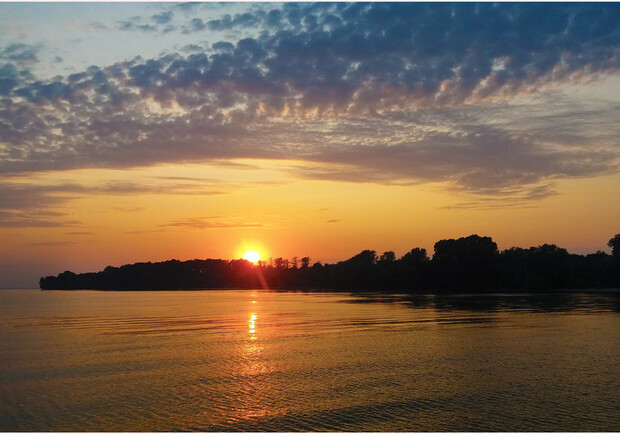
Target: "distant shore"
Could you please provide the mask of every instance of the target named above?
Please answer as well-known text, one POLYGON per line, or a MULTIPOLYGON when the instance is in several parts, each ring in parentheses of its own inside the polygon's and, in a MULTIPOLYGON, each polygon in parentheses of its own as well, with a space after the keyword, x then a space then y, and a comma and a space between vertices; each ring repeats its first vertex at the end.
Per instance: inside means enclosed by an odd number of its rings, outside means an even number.
POLYGON ((510 248, 500 252, 492 238, 473 235, 457 239, 439 240, 434 246, 434 253, 431 259, 424 248, 414 248, 398 259, 391 250, 379 255, 373 250, 365 250, 347 260, 333 264, 311 263, 309 257, 286 259, 280 257, 270 261, 253 263, 243 259, 235 260, 212 259, 183 261, 145 262, 125 265, 118 267, 108 266, 103 271, 77 274, 68 270, 56 276, 41 277, 40 289, 159 290, 257 288, 362 292, 445 293, 453 292, 474 293, 503 292, 555 292, 559 291, 612 292, 620 286, 620 248, 616 248, 616 239, 620 244, 620 233, 610 240, 612 255, 602 252, 586 255, 571 254, 566 249, 548 244, 527 248, 510 248))
POLYGON ((620 288, 595 288, 573 289, 560 289, 552 291, 528 291, 524 290, 512 291, 495 290, 491 292, 470 292, 454 291, 405 293, 401 291, 378 290, 360 291, 341 289, 324 289, 318 288, 314 289, 284 288, 183 288, 161 289, 94 289, 88 288, 66 289, 17 288, 0 288, 2 290, 69 291, 88 291, 111 292, 157 292, 172 291, 176 292, 205 291, 264 291, 291 292, 326 293, 376 294, 395 295, 410 295, 429 296, 438 295, 447 296, 472 295, 483 296, 487 295, 491 296, 496 295, 518 295, 522 294, 526 295, 539 294, 559 294, 566 293, 577 294, 581 293, 588 294, 620 294, 620 288))

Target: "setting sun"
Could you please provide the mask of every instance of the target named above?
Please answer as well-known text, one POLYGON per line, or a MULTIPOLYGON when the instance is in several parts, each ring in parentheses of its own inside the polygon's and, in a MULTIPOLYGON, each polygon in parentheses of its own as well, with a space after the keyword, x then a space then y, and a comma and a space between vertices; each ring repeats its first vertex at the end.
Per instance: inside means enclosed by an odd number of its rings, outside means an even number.
POLYGON ((253 250, 248 250, 243 254, 243 259, 244 259, 255 264, 260 260, 261 256, 259 253, 253 250))

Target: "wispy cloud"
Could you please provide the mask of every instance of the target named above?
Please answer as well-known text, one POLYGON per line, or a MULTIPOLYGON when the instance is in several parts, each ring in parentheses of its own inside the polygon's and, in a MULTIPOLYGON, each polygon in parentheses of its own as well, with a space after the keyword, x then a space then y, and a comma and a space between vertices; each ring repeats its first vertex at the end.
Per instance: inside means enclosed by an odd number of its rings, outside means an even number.
POLYGON ((65 227, 73 227, 81 224, 76 220, 66 220, 67 214, 45 210, 0 210, 0 228, 42 228, 65 227))
POLYGON ((489 196, 473 195, 475 199, 456 203, 440 208, 447 210, 472 209, 481 210, 490 210, 512 208, 532 208, 537 207, 536 203, 538 200, 554 196, 558 194, 554 187, 553 183, 535 186, 517 187, 505 191, 500 195, 489 196))
MULTIPOLYGON (((77 183, 61 183, 43 184, 19 182, 0 182, 0 227, 24 228, 29 227, 64 227, 80 225, 79 221, 72 219, 68 221, 66 213, 54 211, 56 208, 70 201, 79 199, 85 196, 99 195, 104 196, 129 196, 138 194, 153 195, 196 195, 205 196, 222 194, 226 193, 228 187, 219 182, 215 183, 201 179, 187 178, 182 182, 171 180, 164 182, 107 182, 97 185, 84 185, 77 183)), ((137 212, 144 208, 134 206, 114 207, 115 210, 125 212, 137 212)))
POLYGON ((229 219, 224 219, 220 217, 205 217, 203 218, 190 218, 175 220, 161 227, 165 227, 187 228, 192 229, 229 229, 244 228, 267 229, 274 227, 270 224, 265 224, 253 222, 242 222, 229 219))
POLYGON ((119 196, 140 194, 163 195, 217 195, 226 193, 228 186, 219 182, 211 182, 207 180, 192 178, 185 178, 182 183, 171 180, 167 182, 150 182, 146 180, 142 182, 105 182, 99 185, 85 185, 77 183, 55 183, 43 185, 35 183, 14 182, 0 182, 0 209, 20 209, 45 207, 51 204, 57 204, 86 195, 98 195, 119 196))
POLYGON ((63 241, 49 241, 47 242, 36 242, 30 243, 27 245, 34 247, 61 247, 76 244, 75 242, 63 241))
POLYGON ((117 207, 113 207, 114 210, 127 213, 133 213, 145 210, 147 208, 142 207, 128 206, 119 206, 117 207))

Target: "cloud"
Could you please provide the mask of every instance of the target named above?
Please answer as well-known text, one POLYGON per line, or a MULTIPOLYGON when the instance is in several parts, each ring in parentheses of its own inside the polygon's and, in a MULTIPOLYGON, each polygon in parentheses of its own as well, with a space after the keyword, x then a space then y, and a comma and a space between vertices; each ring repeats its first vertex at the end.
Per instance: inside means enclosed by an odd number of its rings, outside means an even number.
MULTIPOLYGON (((62 183, 41 185, 33 183, 21 183, 15 180, 11 182, 0 182, 0 227, 4 228, 49 227, 69 227, 79 225, 79 221, 66 219, 68 214, 52 210, 57 207, 85 196, 99 195, 112 196, 124 196, 140 194, 175 195, 210 195, 226 193, 228 186, 207 180, 187 178, 179 181, 170 180, 166 182, 145 180, 139 183, 121 182, 107 182, 100 185, 88 186, 75 183, 62 183)), ((126 212, 135 212, 143 209, 138 207, 122 207, 115 210, 126 212)))
POLYGON ((131 235, 138 235, 154 233, 160 233, 165 231, 165 229, 161 228, 162 229, 146 230, 141 230, 127 231, 124 233, 131 235))
POLYGON ((63 184, 55 186, 39 185, 20 183, 16 183, 0 182, 0 210, 10 210, 31 209, 44 208, 54 204, 58 204, 67 200, 66 197, 59 196, 54 194, 77 189, 80 188, 74 184, 63 184))
POLYGON ((169 12, 165 12, 158 14, 152 15, 151 18, 156 24, 167 24, 171 22, 173 17, 173 12, 171 11, 167 11, 169 12))
MULTIPOLYGON (((120 21, 118 23, 117 29, 123 31, 133 31, 150 32, 154 32, 158 30, 158 28, 156 25, 144 23, 142 17, 136 16, 130 18, 126 20, 120 21)), ((156 24, 158 22, 155 20, 156 24)))
POLYGON ((185 33, 189 33, 199 31, 205 30, 207 26, 206 25, 200 18, 194 18, 189 21, 188 25, 184 30, 185 33))
POLYGON ((181 3, 176 3, 172 6, 176 9, 185 13, 189 13, 193 12, 202 5, 200 4, 202 3, 194 2, 185 2, 181 3))
MULTIPOLYGON (((214 180, 194 178, 163 179, 157 178, 152 180, 146 179, 141 182, 106 182, 99 185, 84 185, 77 183, 59 183, 42 185, 34 183, 25 183, 14 180, 10 182, 0 182, 0 210, 22 210, 43 209, 85 196, 97 195, 116 196, 121 196, 142 194, 151 195, 198 195, 203 196, 225 194, 230 186, 214 180)), ((45 216, 52 217, 57 215, 53 213, 45 216)), ((138 210, 132 206, 131 211, 138 210)))
POLYGON ((98 32, 112 30, 108 26, 99 21, 91 21, 87 22, 79 20, 75 20, 68 23, 71 29, 77 32, 83 32, 94 33, 98 32))
POLYGON ((226 13, 222 18, 208 21, 204 27, 196 30, 204 30, 206 27, 210 30, 217 31, 230 30, 237 27, 245 28, 250 27, 254 27, 262 22, 261 16, 254 13, 244 13, 236 14, 232 17, 226 13))
POLYGON ((338 144, 339 140, 325 141, 317 152, 305 157, 316 164, 295 165, 290 170, 298 176, 313 179, 325 179, 348 182, 368 182, 388 184, 403 184, 419 182, 449 182, 452 189, 492 195, 497 195, 512 191, 513 186, 532 185, 549 178, 576 177, 607 173, 618 168, 614 162, 619 152, 607 149, 599 150, 565 147, 550 149, 533 138, 482 125, 465 125, 448 127, 452 115, 447 111, 444 121, 437 123, 438 117, 429 125, 422 119, 395 126, 390 117, 381 121, 375 120, 366 126, 376 132, 371 140, 366 140, 365 130, 357 131, 355 125, 340 125, 345 131, 337 134, 335 138, 346 137, 353 143, 345 146, 338 144))
POLYGON ((12 210, 0 209, 0 228, 41 228, 64 227, 71 227, 81 224, 76 220, 69 220, 61 219, 68 214, 44 210, 12 210))
POLYGON ((0 59, 21 64, 26 64, 38 62, 38 58, 37 55, 41 48, 40 46, 31 45, 22 43, 13 43, 4 47, 0 47, 0 59))
POLYGON ((249 228, 267 229, 272 227, 272 225, 253 222, 238 222, 236 221, 223 219, 219 217, 207 217, 203 218, 187 218, 173 221, 167 224, 160 226, 165 227, 190 228, 191 229, 226 229, 249 228))
POLYGON ((178 30, 178 26, 172 24, 174 16, 174 11, 166 11, 146 17, 134 16, 116 23, 116 29, 122 31, 136 31, 148 33, 153 33, 155 32, 165 34, 178 30))
POLYGON ((479 195, 473 200, 458 202, 452 205, 442 207, 439 209, 452 210, 469 209, 486 210, 490 210, 510 208, 532 208, 536 207, 535 202, 541 199, 557 195, 558 194, 554 187, 554 183, 549 183, 536 186, 516 187, 504 190, 502 195, 488 197, 483 197, 479 195))
MULTIPOLYGON (((202 50, 197 44, 184 53, 169 53, 153 59, 137 58, 46 81, 38 80, 12 62, 0 68, 0 173, 9 174, 91 167, 134 167, 161 163, 261 158, 302 161, 295 169, 295 176, 353 182, 401 183, 446 182, 456 190, 488 195, 521 194, 521 188, 534 189, 558 177, 595 176, 617 170, 617 101, 595 101, 577 107, 568 96, 559 97, 551 107, 536 95, 563 95, 565 82, 573 86, 618 73, 620 54, 619 6, 611 3, 462 3, 376 3, 294 4, 262 6, 212 20, 186 14, 185 31, 259 29, 260 33, 234 41, 221 40, 202 50)), ((159 31, 174 18, 170 11, 148 17, 134 17, 119 24, 122 30, 159 31)), ((110 185, 100 187, 100 194, 154 193, 154 186, 110 185)), ((196 6, 175 5, 174 11, 183 14, 196 6)), ((208 194, 208 190, 197 188, 196 194, 208 194)))
POLYGON ((50 241, 48 242, 37 242, 29 243, 28 246, 37 247, 62 247, 76 244, 75 242, 63 241, 50 241))
POLYGON ((133 213, 141 211, 147 209, 143 207, 138 207, 126 206, 124 207, 113 207, 112 209, 116 210, 117 211, 129 213, 133 213))

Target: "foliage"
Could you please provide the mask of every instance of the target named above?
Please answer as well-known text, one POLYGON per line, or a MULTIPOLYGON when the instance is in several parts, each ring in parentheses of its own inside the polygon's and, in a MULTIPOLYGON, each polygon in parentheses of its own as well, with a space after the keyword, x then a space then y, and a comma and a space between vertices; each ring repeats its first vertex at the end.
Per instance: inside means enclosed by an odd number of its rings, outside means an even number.
POLYGON ((620 233, 609 241, 614 257, 602 252, 584 256, 568 253, 566 249, 550 244, 525 249, 515 247, 499 252, 496 244, 491 238, 474 235, 462 238, 440 240, 434 245, 434 256, 430 260, 425 249, 415 247, 397 260, 393 251, 384 252, 380 257, 374 250, 365 250, 347 260, 333 264, 310 263, 310 257, 301 257, 299 268, 297 259, 276 258, 271 266, 263 262, 254 265, 245 260, 197 259, 183 262, 176 260, 154 263, 139 263, 117 267, 108 266, 101 272, 77 274, 67 271, 54 276, 40 278, 40 288, 47 289, 155 290, 168 289, 253 288, 311 289, 357 291, 450 292, 487 292, 492 290, 513 291, 552 291, 560 289, 597 288, 616 286, 620 283, 620 233))

